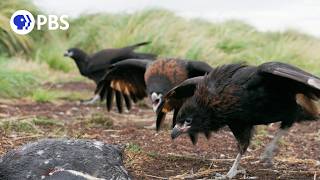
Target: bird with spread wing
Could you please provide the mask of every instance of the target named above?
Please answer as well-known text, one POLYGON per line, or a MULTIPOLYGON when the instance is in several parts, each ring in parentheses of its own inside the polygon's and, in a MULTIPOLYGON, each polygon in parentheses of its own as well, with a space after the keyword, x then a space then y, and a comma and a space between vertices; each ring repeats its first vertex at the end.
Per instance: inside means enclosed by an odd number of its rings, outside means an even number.
POLYGON ((225 126, 228 126, 238 143, 238 154, 233 165, 225 177, 230 178, 234 177, 238 172, 238 167, 241 157, 246 151, 251 139, 255 125, 261 125, 276 122, 281 122, 280 129, 265 150, 260 160, 266 165, 272 165, 272 160, 277 143, 282 135, 284 135, 292 125, 296 122, 315 120, 319 118, 317 108, 314 101, 320 99, 320 79, 313 75, 291 65, 278 62, 271 62, 256 66, 252 66, 241 64, 236 64, 224 65, 216 68, 206 76, 189 79, 170 90, 164 97, 158 108, 157 129, 163 119, 163 114, 174 107, 174 102, 184 100, 176 118, 176 124, 171 133, 173 140, 184 133, 188 134, 194 144, 197 142, 197 134, 202 133, 209 139, 210 133, 216 131, 225 126))
MULTIPOLYGON (((129 111, 131 108, 131 101, 136 102, 148 96, 152 102, 153 110, 156 112, 161 102, 163 102, 163 96, 172 88, 187 79, 193 77, 202 76, 206 73, 210 72, 213 69, 208 64, 200 61, 192 61, 176 59, 158 59, 154 61, 135 59, 130 59, 113 64, 109 71, 105 75, 102 81, 99 82, 96 92, 100 94, 100 96, 106 99, 106 106, 109 111, 112 107, 114 96, 116 101, 117 108, 120 113, 123 111, 123 101, 129 111)), ((173 103, 174 115, 174 119, 181 105, 180 100, 173 103)))
MULTIPOLYGON (((71 48, 67 50, 63 56, 72 58, 75 62, 80 72, 80 74, 94 81, 97 85, 98 83, 107 71, 110 66, 115 63, 124 60, 132 58, 141 59, 148 59, 152 60, 156 58, 155 54, 146 53, 134 52, 135 49, 142 46, 148 45, 151 42, 143 42, 122 48, 115 48, 105 49, 97 52, 93 54, 89 55, 82 50, 78 48, 71 48)), ((92 104, 100 98, 98 94, 95 94, 95 96, 89 100, 82 102, 85 104, 92 104)))

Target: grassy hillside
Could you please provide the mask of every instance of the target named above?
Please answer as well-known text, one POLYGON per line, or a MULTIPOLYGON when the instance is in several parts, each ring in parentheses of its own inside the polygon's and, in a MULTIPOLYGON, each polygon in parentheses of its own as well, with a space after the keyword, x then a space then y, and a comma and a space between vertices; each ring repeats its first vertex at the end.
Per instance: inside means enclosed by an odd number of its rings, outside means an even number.
POLYGON ((114 15, 102 15, 82 16, 72 22, 68 37, 70 45, 82 47, 92 52, 98 49, 109 47, 118 47, 144 40, 151 40, 153 44, 141 50, 156 53, 166 57, 177 57, 202 60, 206 61, 213 65, 232 62, 243 61, 247 61, 251 64, 258 64, 266 61, 275 60, 292 63, 312 71, 318 74, 320 73, 320 56, 316 54, 320 49, 320 42, 318 39, 292 31, 281 33, 267 33, 257 32, 255 28, 241 22, 235 21, 230 21, 222 23, 211 23, 200 19, 188 20, 176 16, 171 12, 163 10, 148 10, 129 15, 118 14, 114 15))
POLYGON ((164 10, 147 10, 131 14, 105 14, 85 15, 71 20, 69 31, 33 31, 30 35, 20 36, 13 33, 7 23, 14 9, 28 9, 35 13, 40 11, 29 3, 20 3, 24 0, 0 1, 0 50, 1 64, 5 67, 10 62, 10 69, 0 69, 0 78, 9 74, 16 74, 9 77, 1 78, 2 86, 0 96, 18 97, 25 96, 26 93, 8 93, 17 89, 30 89, 29 84, 33 87, 40 83, 47 82, 48 73, 36 73, 32 70, 28 71, 25 67, 22 76, 20 69, 13 64, 21 65, 21 58, 34 66, 44 66, 56 74, 61 73, 77 75, 77 71, 72 61, 62 56, 63 52, 70 47, 79 47, 91 53, 101 49, 111 47, 119 47, 143 41, 153 41, 151 45, 139 49, 139 51, 156 53, 164 57, 175 57, 202 60, 214 65, 233 62, 246 61, 251 64, 259 64, 268 61, 275 60, 294 64, 320 76, 320 40, 310 36, 291 31, 281 33, 277 32, 263 33, 248 25, 238 21, 229 21, 221 23, 213 23, 198 19, 188 20, 177 16, 172 12, 164 10), (28 7, 21 7, 21 4, 29 4, 28 7), (16 81, 17 86, 8 86, 16 81), (27 87, 24 83, 31 80, 27 87))

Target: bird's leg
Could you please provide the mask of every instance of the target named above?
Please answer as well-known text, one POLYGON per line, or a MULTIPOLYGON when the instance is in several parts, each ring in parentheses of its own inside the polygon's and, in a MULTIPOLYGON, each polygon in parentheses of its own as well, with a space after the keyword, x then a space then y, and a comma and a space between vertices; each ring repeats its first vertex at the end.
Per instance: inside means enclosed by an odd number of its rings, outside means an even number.
POLYGON ((154 121, 154 123, 150 125, 144 126, 145 129, 152 129, 152 130, 156 129, 156 123, 154 121))
POLYGON ((238 142, 238 146, 239 152, 232 166, 225 177, 224 175, 223 178, 226 179, 226 178, 230 179, 234 177, 240 172, 244 172, 246 170, 243 170, 239 171, 238 168, 242 156, 246 151, 248 146, 249 146, 253 131, 253 126, 247 126, 239 124, 230 124, 229 127, 233 133, 235 137, 238 142))
POLYGON ((216 175, 215 179, 231 179, 237 175, 239 173, 246 173, 246 171, 244 170, 238 170, 238 169, 242 155, 241 153, 238 153, 232 166, 226 175, 219 175, 221 174, 216 175))
POLYGON ((96 95, 92 98, 88 100, 81 101, 81 104, 88 105, 93 104, 100 99, 100 95, 98 94, 94 94, 96 95))
POLYGON ((239 171, 238 172, 238 167, 240 163, 241 157, 242 156, 241 153, 237 153, 239 154, 237 155, 235 160, 232 166, 228 172, 226 176, 228 177, 226 178, 231 178, 235 176, 239 171))
POLYGON ((272 161, 274 154, 275 149, 278 147, 278 143, 280 139, 283 135, 287 133, 288 129, 289 128, 282 129, 284 128, 280 128, 280 129, 276 134, 274 138, 272 140, 267 146, 265 149, 265 150, 261 157, 260 161, 264 163, 264 165, 269 167, 272 166, 272 161))

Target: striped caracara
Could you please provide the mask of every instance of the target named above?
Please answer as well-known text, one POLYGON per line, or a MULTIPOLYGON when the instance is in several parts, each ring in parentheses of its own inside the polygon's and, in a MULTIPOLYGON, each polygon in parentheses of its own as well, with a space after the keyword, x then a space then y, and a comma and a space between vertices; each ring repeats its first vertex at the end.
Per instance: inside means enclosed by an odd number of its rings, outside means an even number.
MULTIPOLYGON (((123 111, 123 98, 128 110, 131 108, 131 99, 135 102, 148 96, 152 102, 153 110, 156 111, 159 105, 163 100, 163 95, 167 93, 172 88, 187 79, 192 77, 201 76, 211 71, 212 69, 208 64, 198 61, 192 61, 176 59, 158 59, 153 62, 149 60, 130 59, 113 64, 111 69, 104 77, 102 81, 98 84, 97 93, 99 92, 101 97, 106 99, 108 111, 111 109, 114 95, 115 93, 117 107, 120 113, 123 111)), ((178 100, 171 109, 164 108, 167 112, 174 109, 174 120, 177 111, 180 107, 180 103, 178 100)))
MULTIPOLYGON (((102 50, 90 55, 87 54, 82 50, 78 48, 71 48, 67 50, 64 54, 64 56, 72 58, 75 62, 80 72, 80 74, 92 80, 97 84, 101 79, 107 71, 108 67, 117 62, 124 60, 133 58, 138 59, 153 59, 157 56, 153 54, 141 53, 137 53, 133 51, 137 48, 148 44, 151 42, 143 42, 134 45, 121 48, 113 49, 106 49, 102 50)), ((98 100, 100 96, 96 95, 89 100, 85 101, 84 100, 84 104, 92 104, 98 100)))
POLYGON ((215 69, 206 76, 189 79, 185 81, 171 90, 165 95, 164 100, 160 105, 158 112, 160 112, 164 105, 174 101, 185 99, 176 118, 176 124, 172 131, 171 135, 173 139, 184 133, 188 134, 195 145, 198 133, 203 133, 209 138, 212 131, 216 131, 225 126, 229 127, 238 143, 239 152, 233 165, 225 177, 232 178, 237 174, 237 170, 241 157, 246 151, 251 139, 254 126, 276 122, 281 122, 281 126, 275 137, 267 147, 261 158, 261 162, 268 166, 272 165, 272 158, 279 139, 295 122, 314 120, 318 119, 318 111, 313 101, 319 99, 320 95, 320 79, 313 75, 295 67, 287 64, 276 62, 269 62, 256 67, 240 64, 225 65, 215 69))

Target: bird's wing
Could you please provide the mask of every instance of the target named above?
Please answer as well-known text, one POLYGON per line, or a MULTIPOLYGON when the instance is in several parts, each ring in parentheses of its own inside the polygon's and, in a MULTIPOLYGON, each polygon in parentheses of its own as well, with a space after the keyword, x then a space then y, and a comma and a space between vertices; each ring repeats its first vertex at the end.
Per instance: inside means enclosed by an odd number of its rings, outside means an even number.
POLYGON ((132 51, 136 48, 142 46, 147 45, 151 43, 151 41, 144 41, 146 42, 142 42, 126 47, 123 48, 130 49, 132 51))
POLYGON ((293 84, 290 88, 292 87, 297 93, 302 93, 309 97, 309 98, 316 99, 320 98, 320 78, 317 77, 311 74, 291 65, 278 62, 268 62, 270 63, 265 63, 259 66, 258 69, 259 74, 264 75, 270 75, 272 76, 267 76, 267 78, 285 78, 287 79, 289 84, 293 84))
MULTIPOLYGON (((133 54, 133 50, 141 46, 147 45, 148 44, 152 42, 142 42, 129 46, 128 46, 121 48, 108 49, 102 50, 96 53, 89 56, 87 60, 88 62, 88 69, 90 72, 94 72, 105 69, 108 66, 119 61, 120 60, 129 59, 131 58, 142 59, 134 53, 133 54)), ((147 53, 144 57, 148 57, 147 53)), ((153 57, 154 56, 149 56, 149 57, 153 57)), ((153 60, 153 58, 149 60, 153 60)))
POLYGON ((207 73, 211 72, 214 69, 211 66, 204 62, 200 61, 188 61, 187 69, 188 69, 190 79, 192 77, 202 76, 206 74, 207 73))
POLYGON ((131 107, 131 100, 135 102, 138 100, 142 99, 147 96, 146 89, 146 85, 144 81, 144 74, 147 66, 150 62, 149 60, 133 59, 129 59, 113 64, 111 67, 102 79, 98 84, 95 94, 99 93, 102 100, 106 99, 107 110, 111 110, 113 102, 113 97, 115 94, 116 98, 117 107, 120 113, 121 113, 123 109, 122 105, 124 100, 129 111, 131 107))
POLYGON ((172 126, 174 126, 176 121, 176 116, 184 101, 185 97, 188 97, 193 95, 194 88, 196 83, 194 83, 200 79, 198 78, 194 78, 197 77, 202 76, 210 72, 213 68, 206 63, 205 62, 197 61, 187 61, 188 78, 192 78, 185 81, 181 84, 172 89, 171 90, 165 97, 165 101, 160 104, 160 108, 158 108, 157 117, 157 130, 159 130, 161 124, 165 118, 167 112, 174 110, 174 114, 172 122, 172 126))
MULTIPOLYGON (((199 76, 197 77, 191 78, 184 81, 180 84, 170 90, 164 97, 164 101, 160 103, 159 107, 157 111, 157 115, 156 126, 157 130, 159 130, 162 123, 165 118, 167 112, 171 111, 175 106, 178 100, 182 104, 186 98, 190 97, 193 95, 198 83, 202 80, 203 80, 203 76, 199 76)), ((174 119, 173 123, 176 120, 174 119)))

